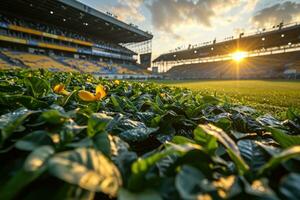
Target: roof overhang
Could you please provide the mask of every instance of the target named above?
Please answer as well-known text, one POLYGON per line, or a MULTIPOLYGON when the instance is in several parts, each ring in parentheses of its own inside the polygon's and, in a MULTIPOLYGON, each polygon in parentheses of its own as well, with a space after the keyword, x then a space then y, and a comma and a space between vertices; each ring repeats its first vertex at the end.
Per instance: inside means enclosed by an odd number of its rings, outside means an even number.
POLYGON ((8 14, 38 21, 39 22, 50 24, 68 29, 84 35, 116 43, 127 43, 147 41, 153 38, 153 35, 147 32, 141 30, 134 26, 125 23, 113 17, 99 11, 75 0, 38 0, 40 1, 32 0, 0 0, 0 11, 4 12, 8 14), (53 10, 53 14, 49 13, 53 10))
POLYGON ((203 58, 224 55, 231 53, 237 50, 247 51, 251 51, 276 47, 287 45, 290 43, 295 44, 300 43, 300 24, 297 24, 281 29, 275 29, 270 31, 262 32, 247 36, 220 42, 212 43, 203 46, 172 52, 163 54, 156 58, 153 62, 159 62, 178 61, 183 60, 203 58))

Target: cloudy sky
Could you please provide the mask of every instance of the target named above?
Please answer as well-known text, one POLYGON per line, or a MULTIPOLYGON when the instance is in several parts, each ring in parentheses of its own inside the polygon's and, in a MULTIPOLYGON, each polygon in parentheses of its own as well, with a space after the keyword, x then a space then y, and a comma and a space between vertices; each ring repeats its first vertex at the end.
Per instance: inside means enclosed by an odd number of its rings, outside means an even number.
POLYGON ((265 27, 270 27, 283 21, 285 23, 300 21, 300 0, 78 0, 84 3, 103 12, 107 11, 112 13, 122 20, 128 23, 132 23, 138 25, 141 29, 149 31, 154 34, 153 45, 153 49, 154 57, 160 54, 176 48, 195 44, 213 40, 222 40, 226 37, 234 36, 239 32, 244 31, 249 32, 265 27))

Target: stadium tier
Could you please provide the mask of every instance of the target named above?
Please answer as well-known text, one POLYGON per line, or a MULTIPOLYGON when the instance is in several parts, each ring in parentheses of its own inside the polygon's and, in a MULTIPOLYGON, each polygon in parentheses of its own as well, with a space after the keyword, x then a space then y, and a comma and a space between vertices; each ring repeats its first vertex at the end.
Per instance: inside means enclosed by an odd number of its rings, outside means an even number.
POLYGON ((6 69, 19 68, 19 66, 13 64, 8 62, 4 59, 0 57, 0 71, 2 69, 6 69))
POLYGON ((10 59, 15 61, 15 63, 19 62, 29 68, 34 69, 48 69, 52 71, 67 71, 65 72, 72 71, 76 71, 74 68, 68 67, 62 64, 47 56, 43 55, 39 55, 27 53, 19 52, 5 51, 1 51, 1 53, 10 58, 10 59))
POLYGON ((8 50, 9 49, 0 49, 0 61, 1 67, 0 69, 19 68, 42 69, 46 69, 52 71, 81 72, 90 73, 98 75, 117 74, 137 75, 135 74, 145 75, 149 74, 147 71, 143 70, 135 64, 123 64, 109 63, 90 59, 76 58, 66 57, 54 55, 51 56, 34 53, 25 52, 8 50))
POLYGON ((72 67, 84 72, 91 73, 96 73, 100 72, 101 68, 95 64, 86 60, 75 59, 69 58, 59 58, 61 61, 62 62, 66 63, 67 65, 72 66, 72 67))
POLYGON ((288 53, 284 53, 273 55, 269 55, 249 57, 244 59, 243 62, 237 62, 233 60, 229 60, 212 62, 189 64, 182 65, 176 66, 170 69, 166 74, 169 77, 173 79, 247 79, 278 78, 294 78, 294 74, 300 74, 300 64, 299 60, 300 56, 300 52, 290 52, 288 53))
MULTIPOLYGON (((125 23, 113 17, 96 10, 74 0, 47 0, 43 1, 25 0, 27 1, 19 0, 14 1, 6 0, 0 1, 0 47, 2 50, 2 56, 15 62, 17 66, 28 67, 33 69, 42 68, 46 68, 55 71, 59 70, 64 71, 79 71, 97 74, 122 73, 138 73, 140 69, 135 57, 138 54, 119 44, 136 43, 151 40, 153 36, 150 34, 141 30, 134 26, 125 23), (137 71, 125 67, 127 66, 134 66, 137 71)), ((11 65, 2 64, 1 68, 6 68, 11 65)))

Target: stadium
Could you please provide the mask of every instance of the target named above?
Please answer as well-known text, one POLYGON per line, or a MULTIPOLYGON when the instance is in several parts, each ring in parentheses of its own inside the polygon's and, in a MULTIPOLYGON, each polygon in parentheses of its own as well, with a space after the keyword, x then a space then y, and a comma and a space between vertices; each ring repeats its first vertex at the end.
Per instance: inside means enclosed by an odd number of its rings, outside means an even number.
POLYGON ((228 37, 222 41, 210 41, 197 45, 189 45, 188 49, 173 52, 161 55, 153 61, 155 66, 162 72, 166 72, 166 76, 170 78, 189 79, 262 79, 290 78, 294 79, 299 78, 300 70, 299 55, 299 45, 300 39, 299 35, 300 29, 300 23, 285 24, 281 23, 269 29, 261 29, 254 33, 240 33, 238 37, 228 37))
POLYGON ((114 76, 128 78, 148 75, 147 68, 150 67, 151 57, 151 48, 149 45, 153 37, 150 33, 145 32, 133 26, 118 20, 112 16, 100 12, 76 1, 44 1, 40 4, 35 1, 1 1, 1 35, 0 39, 1 43, 1 68, 8 68, 12 67, 21 68, 29 68, 33 69, 42 68, 48 69, 52 71, 76 71, 96 74, 106 77, 114 76), (135 57, 139 54, 119 44, 135 44, 141 48, 146 45, 144 49, 144 54, 141 55, 143 63, 139 66, 135 57))
POLYGON ((300 0, 227 0, 38 0, 0 0, 0 200, 220 200, 300 200, 300 0), (183 43, 190 45, 177 47, 183 43))

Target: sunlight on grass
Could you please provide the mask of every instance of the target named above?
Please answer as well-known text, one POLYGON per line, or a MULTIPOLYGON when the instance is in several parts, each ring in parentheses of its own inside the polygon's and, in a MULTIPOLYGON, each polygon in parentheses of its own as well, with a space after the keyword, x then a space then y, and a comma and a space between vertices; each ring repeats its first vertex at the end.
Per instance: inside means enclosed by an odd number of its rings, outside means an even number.
POLYGON ((286 110, 290 107, 300 109, 300 81, 292 81, 278 80, 274 81, 252 80, 222 80, 218 81, 202 80, 199 81, 163 81, 159 82, 161 83, 174 86, 185 87, 190 89, 197 90, 204 94, 215 94, 234 103, 237 103, 245 105, 249 105, 261 111, 265 112, 270 113, 282 119, 285 115, 286 110))

